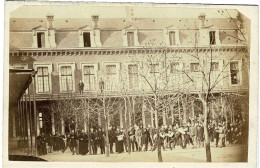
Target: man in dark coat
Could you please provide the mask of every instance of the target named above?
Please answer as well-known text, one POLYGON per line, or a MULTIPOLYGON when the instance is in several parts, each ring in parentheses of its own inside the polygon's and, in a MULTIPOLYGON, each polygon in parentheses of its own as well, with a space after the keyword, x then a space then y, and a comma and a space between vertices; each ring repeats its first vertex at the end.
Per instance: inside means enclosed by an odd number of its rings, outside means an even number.
POLYGON ((53 145, 54 141, 53 136, 51 133, 46 139, 48 146, 48 152, 51 153, 53 152, 53 145))
POLYGON ((116 136, 115 133, 115 128, 113 127, 110 131, 109 129, 109 134, 108 132, 109 136, 110 149, 110 153, 114 154, 113 153, 113 144, 115 141, 116 136))
POLYGON ((105 141, 104 136, 104 134, 101 128, 99 128, 98 131, 98 139, 97 137, 98 141, 98 146, 100 147, 101 153, 102 154, 106 153, 105 152, 105 144, 104 139, 105 141))
POLYGON ((82 132, 78 135, 79 145, 79 152, 78 153, 82 155, 84 154, 84 133, 82 129, 82 132))
POLYGON ((73 129, 72 132, 70 136, 70 145, 72 152, 73 156, 75 154, 77 146, 77 135, 74 131, 73 129))
POLYGON ((79 84, 78 85, 80 94, 83 94, 84 87, 84 83, 80 80, 79 84))
POLYGON ((40 136, 38 136, 39 147, 38 145, 39 149, 39 155, 46 155, 47 153, 46 142, 46 138, 43 132, 40 136))

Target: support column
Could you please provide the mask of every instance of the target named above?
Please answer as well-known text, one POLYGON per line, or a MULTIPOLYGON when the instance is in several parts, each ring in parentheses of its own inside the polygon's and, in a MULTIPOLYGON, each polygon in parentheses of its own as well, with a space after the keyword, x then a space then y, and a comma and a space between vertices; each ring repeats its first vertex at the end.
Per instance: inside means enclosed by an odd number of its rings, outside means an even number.
POLYGON ((30 125, 29 114, 27 104, 27 99, 26 92, 24 96, 25 100, 25 113, 26 117, 27 129, 27 134, 28 148, 28 154, 32 153, 30 152, 31 146, 31 136, 30 125))
POLYGON ((171 117, 172 117, 171 120, 172 118, 172 123, 171 124, 175 123, 174 122, 174 110, 173 105, 170 105, 171 117))
POLYGON ((38 128, 37 119, 37 115, 36 106, 35 91, 36 90, 35 86, 36 88, 35 83, 35 75, 32 76, 33 80, 32 82, 33 86, 33 104, 34 120, 34 129, 33 133, 34 131, 34 136, 33 145, 35 150, 34 152, 34 156, 37 156, 37 139, 38 133, 37 129, 38 131, 37 126, 38 128))
MULTIPOLYGON (((63 117, 61 117, 61 132, 65 133, 65 126, 63 117)), ((75 124, 76 124, 76 123, 75 122, 75 124)), ((76 126, 75 127, 76 129, 76 126)))
POLYGON ((98 126, 101 127, 101 111, 98 111, 98 126))
MULTIPOLYGON (((133 126, 132 125, 131 116, 131 110, 128 110, 129 120, 129 127, 133 126)), ((128 100, 129 104, 128 105, 129 108, 127 109, 130 109, 130 105, 129 98, 128 100)))
POLYGON ((122 112, 122 108, 119 109, 120 125, 120 128, 123 128, 123 119, 122 112))
POLYGON ((194 101, 192 99, 191 104, 191 109, 192 115, 192 119, 195 119, 194 104, 194 101))
POLYGON ((29 121, 30 125, 30 131, 31 145, 31 153, 33 156, 33 148, 34 150, 33 145, 33 132, 32 128, 33 130, 32 125, 33 125, 32 118, 32 113, 31 104, 30 89, 30 84, 28 87, 28 91, 29 105, 29 119, 30 123, 29 121))
POLYGON ((166 125, 166 107, 163 111, 163 125, 166 125))
POLYGON ((142 109, 142 118, 143 128, 147 127, 146 126, 145 115, 146 105, 144 101, 143 100, 142 109))
POLYGON ((52 109, 51 114, 51 120, 52 128, 52 132, 54 135, 56 131, 55 128, 55 120, 54 113, 54 109, 52 109))
POLYGON ((151 125, 153 129, 154 127, 154 117, 153 116, 154 112, 151 106, 150 110, 151 118, 151 125))
POLYGON ((181 119, 181 115, 180 106, 180 99, 178 95, 178 110, 179 118, 179 123, 177 124, 183 124, 181 123, 180 123, 181 119))
POLYGON ((16 138, 16 110, 11 110, 13 111, 12 122, 12 137, 15 138, 16 138))
MULTIPOLYGON (((183 98, 182 96, 182 100, 183 114, 183 123, 187 123, 187 113, 186 102, 183 98)), ((185 97, 186 97, 186 96, 185 95, 185 97)))

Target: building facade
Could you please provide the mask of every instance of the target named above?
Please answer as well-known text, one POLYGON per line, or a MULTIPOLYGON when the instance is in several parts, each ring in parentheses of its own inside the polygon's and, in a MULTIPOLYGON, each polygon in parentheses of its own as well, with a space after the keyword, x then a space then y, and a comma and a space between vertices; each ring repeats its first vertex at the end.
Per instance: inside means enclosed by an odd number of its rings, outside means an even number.
MULTIPOLYGON (((175 118, 182 119, 186 122, 191 116, 200 114, 200 107, 193 101, 187 101, 192 95, 196 97, 198 91, 203 92, 206 85, 214 85, 212 93, 218 97, 223 94, 239 93, 246 94, 249 90, 249 39, 248 34, 250 30, 249 21, 238 11, 229 11, 237 15, 234 17, 223 17, 220 12, 219 16, 207 18, 207 13, 200 13, 189 18, 142 18, 134 17, 133 9, 125 8, 126 18, 103 18, 98 15, 92 15, 85 18, 55 18, 55 15, 48 14, 43 18, 10 18, 10 68, 33 69, 38 72, 35 77, 35 91, 39 125, 38 134, 41 130, 47 134, 54 132, 69 132, 71 128, 86 129, 87 125, 104 127, 104 112, 94 108, 94 104, 101 104, 104 99, 111 108, 109 118, 109 124, 125 128, 128 115, 130 116, 130 125, 141 123, 145 126, 151 125, 155 126, 153 113, 147 102, 147 97, 154 97, 154 93, 157 89, 161 94, 181 97, 175 104, 170 103, 163 108, 159 117, 162 124, 168 124, 173 122, 175 118), (58 103, 62 106, 68 99, 78 101, 69 112, 74 113, 72 121, 68 121, 68 115, 59 118, 55 112, 65 113, 66 109, 56 109, 58 103), (205 82, 202 71, 206 73, 209 68, 213 84, 205 82), (82 117, 77 110, 82 112, 90 118, 91 122, 85 122, 86 116, 82 117), (92 112, 88 114, 83 111, 90 111, 92 107, 92 112), (178 108, 173 107, 182 105, 182 109, 178 108), (84 87, 80 85, 83 81, 84 87), (108 104, 109 100, 113 105, 108 104)), ((216 107, 215 111, 216 117, 222 111, 216 107)), ((18 127, 10 122, 10 128, 18 127)), ((12 115, 16 117, 17 111, 13 110, 12 115)), ((19 119, 9 117, 14 121, 19 119)))

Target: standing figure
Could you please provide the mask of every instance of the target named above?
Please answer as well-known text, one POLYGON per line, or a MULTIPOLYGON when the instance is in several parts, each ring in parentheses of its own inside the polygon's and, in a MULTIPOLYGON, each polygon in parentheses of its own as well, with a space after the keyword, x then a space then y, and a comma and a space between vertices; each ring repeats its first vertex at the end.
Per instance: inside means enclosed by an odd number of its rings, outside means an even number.
POLYGON ((82 129, 82 132, 78 135, 79 145, 79 152, 78 153, 82 155, 83 155, 84 151, 84 144, 85 146, 84 141, 84 133, 82 129))
POLYGON ((53 152, 53 142, 54 144, 53 135, 51 134, 45 139, 47 140, 48 148, 48 152, 51 153, 53 152))
POLYGON ((101 95, 103 93, 104 87, 104 82, 102 78, 100 78, 99 85, 100 91, 101 89, 101 95))
POLYGON ((135 134, 137 146, 137 151, 141 151, 141 141, 142 135, 142 131, 137 125, 135 134))
POLYGON ((74 131, 73 129, 72 132, 70 136, 70 147, 72 151, 73 156, 74 155, 76 151, 77 145, 77 135, 74 131))
POLYGON ((78 85, 80 94, 83 94, 84 88, 84 83, 80 80, 79 84, 78 85))
POLYGON ((117 150, 118 153, 122 153, 124 151, 123 148, 123 132, 122 131, 118 129, 116 134, 117 140, 117 142, 116 146, 117 150))

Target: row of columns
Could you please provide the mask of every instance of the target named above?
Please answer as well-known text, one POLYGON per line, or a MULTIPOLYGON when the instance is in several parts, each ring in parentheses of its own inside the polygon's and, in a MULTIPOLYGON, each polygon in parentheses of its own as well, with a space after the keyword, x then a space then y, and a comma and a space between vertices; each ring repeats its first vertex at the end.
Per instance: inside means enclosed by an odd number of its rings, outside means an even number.
POLYGON ((27 152, 28 155, 32 155, 36 156, 37 154, 37 137, 40 133, 39 126, 38 114, 36 110, 35 93, 35 79, 34 75, 32 75, 33 83, 32 81, 33 91, 33 99, 31 99, 30 89, 30 85, 27 86, 28 94, 25 92, 20 98, 17 103, 17 119, 18 123, 16 125, 14 122, 13 128, 15 128, 20 131, 20 136, 19 141, 24 152, 27 152))

